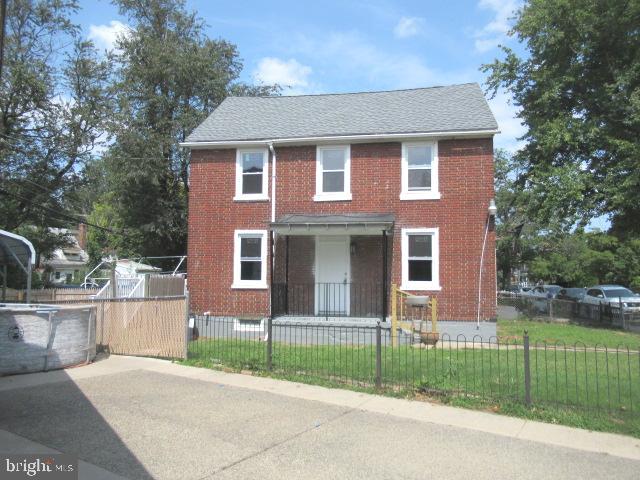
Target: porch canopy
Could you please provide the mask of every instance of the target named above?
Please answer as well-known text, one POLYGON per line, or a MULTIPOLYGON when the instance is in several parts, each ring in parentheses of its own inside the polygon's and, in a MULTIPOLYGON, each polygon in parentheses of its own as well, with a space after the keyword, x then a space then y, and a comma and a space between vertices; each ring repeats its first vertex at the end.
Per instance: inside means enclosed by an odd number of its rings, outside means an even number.
POLYGON ((377 213, 348 213, 346 214, 287 214, 271 224, 271 296, 271 312, 273 316, 293 314, 307 316, 350 316, 357 311, 364 310, 367 316, 380 316, 384 322, 386 318, 388 290, 387 279, 387 261, 388 237, 392 232, 394 224, 394 215, 377 213), (350 250, 349 242, 345 243, 346 249, 339 247, 340 242, 325 245, 333 254, 333 262, 322 262, 323 268, 315 267, 313 284, 289 284, 289 243, 290 237, 316 236, 316 256, 322 239, 330 236, 347 238, 355 236, 380 237, 380 286, 371 285, 370 281, 362 284, 354 283, 349 279, 351 267, 344 269, 345 259, 350 265, 355 252, 350 250), (284 283, 274 284, 275 258, 275 235, 284 237, 284 283), (340 252, 344 252, 342 258, 340 252))
POLYGON ((394 221, 394 214, 366 213, 350 213, 348 214, 291 214, 285 215, 278 220, 271 223, 271 230, 275 233, 282 235, 338 235, 342 234, 353 235, 372 235, 390 231, 393 227, 394 221))
POLYGON ((0 274, 3 278, 2 299, 4 300, 6 291, 7 279, 7 266, 10 264, 16 264, 25 273, 27 280, 27 291, 26 300, 28 304, 30 300, 31 280, 31 274, 36 258, 35 251, 32 243, 22 236, 2 230, 0 230, 0 274))

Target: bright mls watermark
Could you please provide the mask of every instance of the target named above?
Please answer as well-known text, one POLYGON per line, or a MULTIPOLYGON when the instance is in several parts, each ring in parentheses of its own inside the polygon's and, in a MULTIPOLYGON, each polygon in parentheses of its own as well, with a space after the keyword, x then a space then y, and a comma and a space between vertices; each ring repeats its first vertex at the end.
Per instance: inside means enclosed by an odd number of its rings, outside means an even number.
POLYGON ((63 454, 29 454, 27 455, 6 455, 2 456, 2 462, 0 465, 0 478, 9 480, 26 479, 67 480, 78 480, 78 460, 74 456, 63 454))

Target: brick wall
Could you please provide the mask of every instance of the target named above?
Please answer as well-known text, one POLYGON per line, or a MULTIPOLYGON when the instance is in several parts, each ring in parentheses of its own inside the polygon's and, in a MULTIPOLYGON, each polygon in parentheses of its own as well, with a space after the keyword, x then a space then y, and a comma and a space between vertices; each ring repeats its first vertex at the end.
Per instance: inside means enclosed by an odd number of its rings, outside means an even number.
MULTIPOLYGON (((315 146, 277 147, 277 217, 290 213, 393 213, 396 219, 394 232, 390 240, 392 252, 390 274, 391 281, 399 285, 401 281, 401 228, 439 227, 440 245, 440 292, 430 292, 438 297, 440 319, 475 320, 476 316, 480 256, 489 201, 493 196, 493 148, 491 139, 461 139, 438 141, 440 200, 403 201, 399 200, 401 169, 400 164, 401 146, 399 142, 351 145, 351 201, 315 202, 315 146)), ((221 150, 192 150, 189 219, 188 270, 193 311, 232 315, 267 315, 269 307, 269 290, 230 290, 233 279, 233 238, 235 229, 267 229, 270 218, 270 202, 234 202, 235 186, 235 149, 221 150)), ((488 235, 484 262, 481 319, 495 319, 495 235, 492 225, 488 235)), ((313 243, 307 238, 290 239, 290 265, 299 265, 299 271, 290 268, 290 281, 313 281, 308 271, 313 261, 313 243)), ((360 279, 368 271, 377 276, 381 267, 378 239, 361 238, 356 251, 372 266, 361 269, 352 263, 352 280, 360 279)), ((279 277, 284 242, 277 241, 278 266, 275 273, 279 277)))

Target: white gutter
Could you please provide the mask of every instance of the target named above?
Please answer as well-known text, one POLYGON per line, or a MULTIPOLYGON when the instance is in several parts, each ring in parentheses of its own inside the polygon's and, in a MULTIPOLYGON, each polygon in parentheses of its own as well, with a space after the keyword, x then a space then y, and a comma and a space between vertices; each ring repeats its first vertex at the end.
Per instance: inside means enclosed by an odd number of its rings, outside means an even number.
POLYGON ((269 149, 272 154, 272 165, 271 169, 272 173, 271 178, 271 222, 275 222, 276 214, 276 155, 274 147, 272 141, 268 145, 269 149))
POLYGON ((178 144, 182 147, 197 148, 204 148, 218 146, 225 146, 229 147, 236 146, 261 145, 275 143, 284 144, 309 143, 328 141, 361 141, 374 140, 397 139, 423 138, 446 137, 481 137, 500 133, 500 129, 492 129, 488 130, 459 131, 443 132, 409 133, 373 134, 347 135, 322 136, 314 137, 289 137, 258 140, 231 140, 217 141, 183 142, 178 144))

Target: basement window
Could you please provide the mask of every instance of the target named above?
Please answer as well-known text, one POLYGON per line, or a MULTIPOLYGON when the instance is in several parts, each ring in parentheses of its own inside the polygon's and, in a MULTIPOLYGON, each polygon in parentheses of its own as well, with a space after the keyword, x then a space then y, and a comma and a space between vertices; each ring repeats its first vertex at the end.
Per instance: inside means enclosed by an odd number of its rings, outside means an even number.
POLYGON ((266 289, 267 285, 266 281, 267 233, 265 230, 236 230, 234 241, 234 278, 232 288, 261 289, 266 289))
POLYGON ((403 143, 402 148, 401 170, 402 184, 400 199, 406 200, 439 199, 440 195, 438 188, 438 167, 437 146, 437 142, 421 142, 419 143, 403 143))
POLYGON ((267 190, 268 188, 268 153, 266 149, 238 149, 236 159, 236 192, 234 200, 241 201, 245 201, 268 200, 267 190))
POLYGON ((340 201, 351 200, 350 179, 350 145, 343 146, 333 145, 331 146, 318 146, 316 154, 316 194, 313 199, 316 201, 340 201))
POLYGON ((439 233, 437 228, 421 228, 417 229, 402 229, 402 289, 414 291, 427 290, 440 290, 439 279, 439 233))
POLYGON ((262 332, 264 329, 265 318, 259 318, 257 319, 253 318, 235 318, 233 326, 234 331, 243 332, 262 332))

